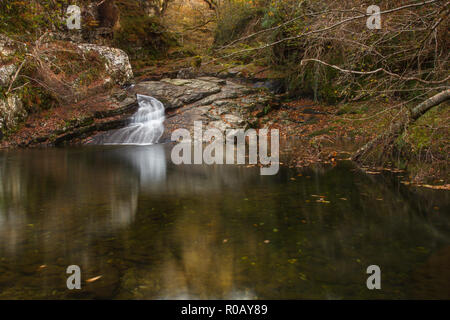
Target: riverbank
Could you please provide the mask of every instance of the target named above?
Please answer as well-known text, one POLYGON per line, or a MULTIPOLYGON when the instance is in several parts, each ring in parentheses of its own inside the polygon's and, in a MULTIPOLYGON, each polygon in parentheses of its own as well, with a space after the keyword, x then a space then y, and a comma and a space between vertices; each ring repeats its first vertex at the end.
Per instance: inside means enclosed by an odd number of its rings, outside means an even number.
MULTIPOLYGON (((137 110, 136 94, 152 95, 164 102, 166 109, 165 131, 162 141, 170 140, 171 132, 179 128, 186 128, 192 130, 194 121, 202 121, 206 127, 213 127, 223 130, 233 128, 257 128, 279 129, 284 152, 290 153, 289 160, 284 165, 291 167, 303 167, 318 163, 334 164, 341 159, 350 158, 353 153, 366 142, 383 132, 398 111, 389 107, 400 102, 342 104, 337 106, 317 103, 310 99, 292 99, 283 94, 275 93, 270 79, 245 77, 232 72, 224 73, 224 71, 198 74, 193 79, 161 78, 168 75, 159 70, 142 74, 141 79, 155 79, 139 82, 127 89, 116 87, 72 105, 56 107, 33 114, 13 132, 1 142, 1 148, 58 146, 101 143, 102 132, 106 132, 125 126, 129 117, 137 110)), ((382 166, 367 166, 366 170, 372 175, 383 170, 400 171, 408 171, 407 183, 434 185, 438 188, 449 188, 445 160, 438 166, 422 162, 419 166, 411 154, 410 162, 400 158, 389 162, 382 166)), ((446 118, 434 117, 431 112, 422 122, 409 129, 409 134, 413 135, 430 126, 440 126, 446 118)), ((187 68, 182 68, 176 72, 170 71, 181 78, 187 68)))

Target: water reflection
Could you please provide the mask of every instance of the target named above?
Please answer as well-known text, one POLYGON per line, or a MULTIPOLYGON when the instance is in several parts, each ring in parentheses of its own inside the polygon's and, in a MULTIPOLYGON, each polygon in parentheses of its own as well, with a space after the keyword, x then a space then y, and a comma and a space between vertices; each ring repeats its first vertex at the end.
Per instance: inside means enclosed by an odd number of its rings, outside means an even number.
POLYGON ((0 153, 0 298, 122 298, 126 299, 223 298, 229 299, 262 298, 269 299, 290 298, 449 298, 450 242, 450 225, 448 193, 440 191, 407 189, 390 176, 367 176, 346 163, 334 168, 319 167, 302 171, 282 169, 277 176, 261 177, 258 169, 241 166, 174 166, 170 161, 170 145, 155 145, 146 147, 126 146, 95 147, 68 149, 26 150, 0 153), (65 268, 71 264, 81 265, 84 280, 101 275, 99 281, 83 282, 83 289, 76 292, 67 291, 65 268), (365 268, 371 264, 379 264, 383 272, 383 291, 367 291, 365 268), (439 270, 441 277, 433 276, 439 270))

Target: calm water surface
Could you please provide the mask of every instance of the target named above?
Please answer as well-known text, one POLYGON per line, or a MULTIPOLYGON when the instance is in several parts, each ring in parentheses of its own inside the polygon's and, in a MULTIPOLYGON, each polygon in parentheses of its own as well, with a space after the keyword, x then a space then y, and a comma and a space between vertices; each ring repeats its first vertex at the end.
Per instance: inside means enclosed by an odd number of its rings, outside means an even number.
POLYGON ((0 153, 0 299, 73 298, 163 299, 189 298, 194 299, 305 299, 450 298, 450 217, 449 192, 408 188, 398 182, 402 179, 391 174, 368 175, 356 169, 347 161, 335 167, 300 170, 282 168, 277 176, 260 176, 259 168, 242 166, 174 166, 170 160, 170 147, 165 144, 145 147, 121 146, 12 151, 0 153), (82 273, 82 289, 70 291, 66 288, 66 267, 73 264, 80 265, 82 273), (380 265, 382 273, 382 290, 368 290, 366 286, 366 268, 373 264, 380 265))

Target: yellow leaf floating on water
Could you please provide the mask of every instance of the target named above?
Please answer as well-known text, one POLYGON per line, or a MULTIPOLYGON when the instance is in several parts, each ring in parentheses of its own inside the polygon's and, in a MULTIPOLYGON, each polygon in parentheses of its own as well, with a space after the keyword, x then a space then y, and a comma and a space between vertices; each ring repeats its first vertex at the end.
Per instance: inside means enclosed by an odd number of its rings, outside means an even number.
POLYGON ((438 190, 450 190, 450 184, 440 185, 419 184, 414 184, 408 181, 401 181, 400 183, 404 184, 405 185, 409 185, 417 187, 421 187, 433 189, 438 190))
POLYGON ((101 277, 102 279, 102 275, 97 276, 86 280, 87 283, 91 283, 96 281, 100 279, 101 277))

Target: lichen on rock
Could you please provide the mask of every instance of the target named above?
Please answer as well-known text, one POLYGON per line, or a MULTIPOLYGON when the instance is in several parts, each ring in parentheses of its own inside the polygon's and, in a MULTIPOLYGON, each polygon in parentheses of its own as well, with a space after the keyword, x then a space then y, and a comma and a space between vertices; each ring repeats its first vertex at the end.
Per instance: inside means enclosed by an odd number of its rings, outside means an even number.
POLYGON ((110 75, 114 82, 120 85, 123 85, 129 82, 133 77, 133 73, 131 65, 129 61, 128 55, 121 49, 108 47, 84 43, 86 44, 77 44, 77 47, 81 50, 86 52, 91 51, 95 51, 102 57, 107 61, 105 66, 108 73, 110 75))
POLYGON ((23 103, 17 95, 14 94, 7 97, 6 99, 0 100, 0 131, 4 131, 9 130, 16 126, 21 119, 26 116, 26 111, 23 106, 23 103))

